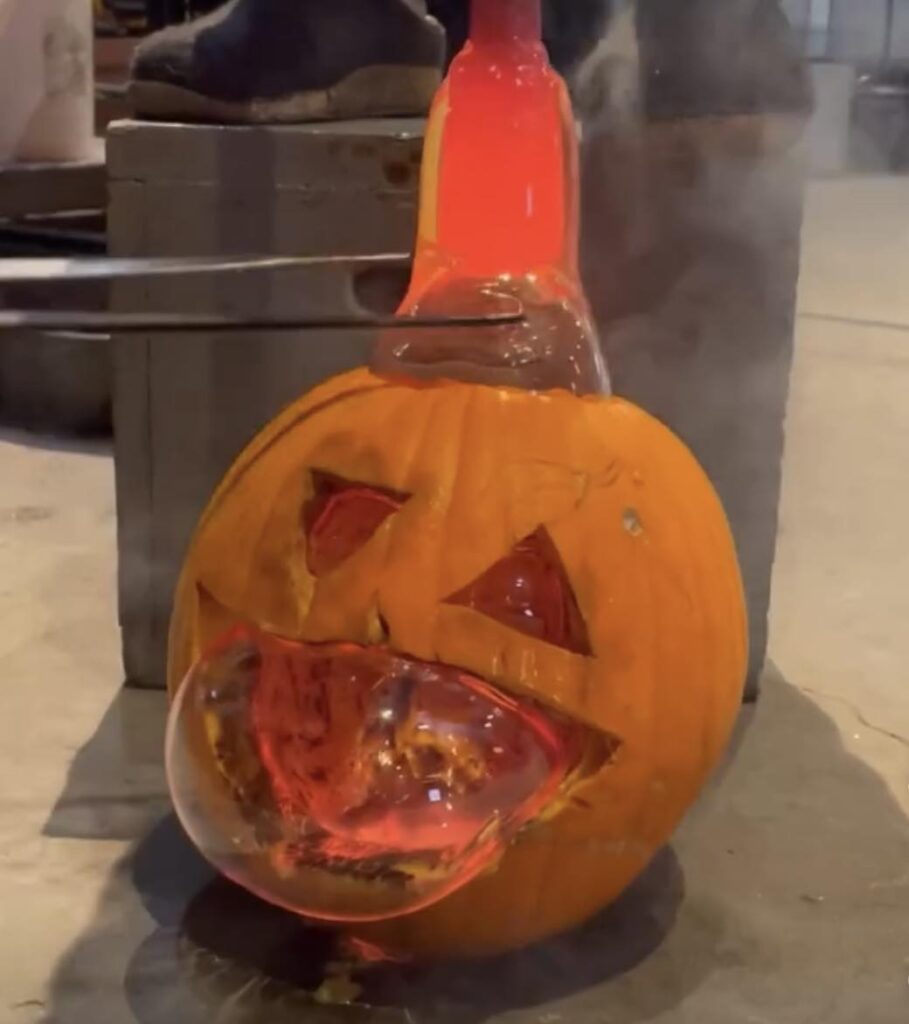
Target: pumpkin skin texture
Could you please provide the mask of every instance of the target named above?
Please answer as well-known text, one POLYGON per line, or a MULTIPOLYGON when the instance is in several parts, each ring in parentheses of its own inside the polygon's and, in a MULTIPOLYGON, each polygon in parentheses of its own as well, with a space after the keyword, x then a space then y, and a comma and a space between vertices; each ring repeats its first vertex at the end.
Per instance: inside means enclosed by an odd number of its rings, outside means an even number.
MULTIPOLYGON (((567 798, 520 830, 491 869, 430 907, 409 915, 355 926, 356 935, 399 952, 425 957, 484 955, 522 946, 577 925, 617 897, 667 841, 723 753, 739 709, 747 657, 744 601, 734 546, 722 508, 706 476, 683 444, 655 419, 621 399, 490 387, 460 382, 384 379, 363 368, 332 380, 294 403, 254 440, 227 475, 200 521, 179 582, 172 624, 168 686, 173 697, 193 664, 232 626, 241 623, 295 642, 383 645, 410 658, 461 668, 505 693, 528 700, 617 743, 612 756, 574 784, 567 798), (544 528, 568 576, 590 644, 587 654, 539 640, 450 598, 465 591, 520 542, 544 528), (313 496, 315 474, 327 474, 407 497, 350 557, 316 579, 309 571, 301 511, 313 496)), ((209 756, 201 738, 194 756, 209 756)))

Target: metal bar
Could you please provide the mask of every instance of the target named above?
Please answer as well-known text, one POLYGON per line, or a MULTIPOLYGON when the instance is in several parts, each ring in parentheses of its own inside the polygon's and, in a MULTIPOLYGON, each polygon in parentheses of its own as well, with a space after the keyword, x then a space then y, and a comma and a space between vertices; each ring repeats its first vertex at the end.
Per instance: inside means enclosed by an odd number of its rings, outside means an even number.
POLYGON ((109 334, 152 333, 240 332, 259 330, 273 332, 312 330, 343 330, 366 329, 372 330, 463 329, 491 328, 524 323, 526 319, 524 307, 519 301, 508 301, 500 311, 480 315, 401 317, 391 315, 365 316, 321 316, 285 315, 242 317, 211 315, 190 315, 175 313, 131 313, 11 310, 0 311, 0 332, 24 330, 94 334, 104 336, 109 334))
POLYGON ((317 270, 328 267, 347 267, 354 270, 377 268, 399 269, 408 267, 412 257, 404 252, 373 256, 351 257, 262 257, 254 256, 238 258, 144 258, 130 259, 108 258, 32 258, 0 260, 0 284, 89 280, 94 281, 196 276, 232 273, 317 270))

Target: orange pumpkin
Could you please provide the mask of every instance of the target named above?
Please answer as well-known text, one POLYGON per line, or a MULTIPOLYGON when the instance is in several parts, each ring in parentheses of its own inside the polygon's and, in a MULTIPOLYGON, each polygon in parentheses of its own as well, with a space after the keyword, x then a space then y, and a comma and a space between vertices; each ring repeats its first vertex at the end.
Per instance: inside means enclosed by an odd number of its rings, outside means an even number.
MULTIPOLYGON (((541 817, 521 830, 485 874, 421 913, 367 926, 362 933, 397 948, 428 953, 485 953, 531 941, 578 923, 619 894, 670 835, 722 753, 738 710, 746 659, 746 628, 735 552, 722 510, 703 472, 682 444, 651 417, 622 400, 522 391, 443 381, 429 384, 384 381, 363 369, 332 381, 296 403, 254 441, 221 485, 200 524, 179 587, 173 627, 170 684, 173 693, 190 668, 233 624, 251 624, 264 633, 316 645, 340 639, 363 646, 380 644, 417 660, 458 666, 506 693, 527 699, 604 739, 605 759, 573 780, 541 817), (588 649, 536 639, 498 616, 452 601, 524 541, 542 531, 553 546, 583 625, 588 649), (341 562, 316 576, 308 566, 305 509, 324 475, 403 498, 341 562)), ((209 760, 209 796, 220 787, 222 803, 234 781, 218 769, 214 753, 197 739, 195 757, 209 760)), ((270 890, 267 865, 256 875, 262 895, 293 905, 293 879, 278 894, 270 890)))
POLYGON ((549 68, 541 45, 539 0, 475 0, 474 42, 455 63, 435 105, 428 133, 416 268, 403 313, 476 311, 502 293, 520 296, 529 317, 515 328, 449 336, 434 332, 381 339, 373 366, 330 381, 285 410, 241 455, 203 515, 180 579, 170 637, 168 770, 178 812, 195 842, 223 872, 275 904, 345 927, 387 949, 424 956, 479 955, 522 946, 581 922, 617 896, 665 843, 723 752, 739 707, 746 662, 746 629, 742 589, 732 540, 718 498, 688 450, 656 420, 622 400, 605 396, 605 375, 577 272, 576 148, 564 86, 549 68))

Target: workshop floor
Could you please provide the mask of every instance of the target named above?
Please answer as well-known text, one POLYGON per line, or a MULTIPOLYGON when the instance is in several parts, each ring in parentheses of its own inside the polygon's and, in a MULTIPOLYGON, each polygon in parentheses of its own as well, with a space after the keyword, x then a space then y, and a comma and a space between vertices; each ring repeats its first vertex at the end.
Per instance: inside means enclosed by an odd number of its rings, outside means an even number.
MULTIPOLYGON (((507 1016, 540 1024, 633 1024, 905 1024, 909 1016, 909 551, 904 536, 909 517, 909 182, 887 178, 822 182, 811 186, 773 620, 772 658, 760 704, 743 733, 736 760, 637 888, 587 932, 493 966, 395 979, 376 1013, 383 1022, 479 1021, 507 1016)), ((353 1019, 366 1011, 317 1006, 304 994, 308 960, 295 923, 211 880, 170 819, 159 759, 163 707, 161 695, 121 691, 116 619, 112 464, 107 450, 57 447, 7 431, 0 438, 0 872, 0 1024, 190 1024, 353 1019)))

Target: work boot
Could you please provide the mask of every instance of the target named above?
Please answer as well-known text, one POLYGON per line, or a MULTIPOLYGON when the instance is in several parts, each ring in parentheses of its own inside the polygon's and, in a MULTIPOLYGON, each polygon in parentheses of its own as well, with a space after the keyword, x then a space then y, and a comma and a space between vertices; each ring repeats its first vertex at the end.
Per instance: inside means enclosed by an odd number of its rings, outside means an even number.
POLYGON ((225 123, 265 123, 425 114, 441 79, 445 53, 445 30, 427 13, 424 0, 231 0, 210 14, 191 23, 169 27, 149 37, 136 49, 129 94, 137 116, 225 123))

